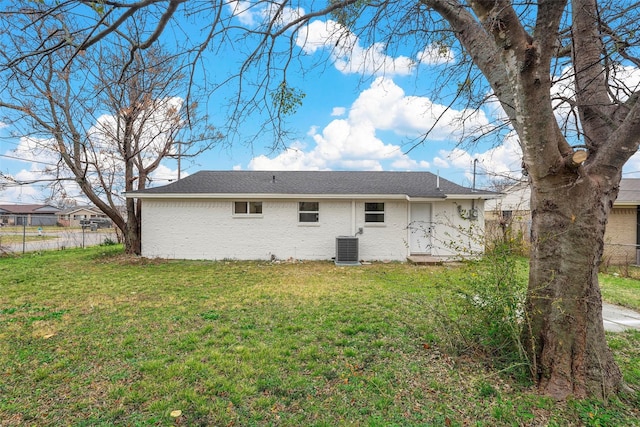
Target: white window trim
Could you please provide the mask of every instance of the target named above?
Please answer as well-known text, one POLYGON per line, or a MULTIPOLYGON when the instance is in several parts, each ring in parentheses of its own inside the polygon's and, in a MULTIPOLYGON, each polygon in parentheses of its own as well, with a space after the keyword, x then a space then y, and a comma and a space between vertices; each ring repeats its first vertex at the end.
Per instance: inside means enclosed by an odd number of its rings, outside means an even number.
POLYGON ((264 207, 262 201, 241 200, 237 200, 232 202, 232 216, 235 218, 262 218, 264 213, 251 213, 249 203, 260 203, 264 207), (236 203, 246 203, 247 213, 236 213, 235 210, 236 203))
POLYGON ((320 208, 320 204, 319 202, 311 201, 305 201, 303 202, 299 201, 298 204, 297 217, 297 221, 299 225, 306 226, 318 226, 320 221, 319 222, 320 208), (318 209, 314 211, 301 211, 300 208, 300 204, 302 203, 317 203, 318 207, 318 209), (301 213, 311 214, 315 213, 317 216, 317 220, 315 221, 301 221, 300 218, 301 213))
POLYGON ((364 203, 364 220, 365 226, 384 226, 386 223, 386 203, 384 202, 377 202, 369 201, 364 203), (383 204, 383 210, 381 211, 367 211, 366 208, 366 204, 368 203, 379 203, 383 204), (367 214, 382 214, 383 216, 383 221, 381 222, 369 222, 366 220, 367 216, 367 214))

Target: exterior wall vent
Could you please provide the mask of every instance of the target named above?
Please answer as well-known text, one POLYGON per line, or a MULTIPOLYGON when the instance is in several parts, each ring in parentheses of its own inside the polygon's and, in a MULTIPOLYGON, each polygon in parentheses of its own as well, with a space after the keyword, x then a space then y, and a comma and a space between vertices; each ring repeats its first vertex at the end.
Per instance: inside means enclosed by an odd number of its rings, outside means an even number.
POLYGON ((359 238, 352 236, 338 236, 336 239, 336 250, 335 265, 360 265, 359 260, 358 248, 359 238))

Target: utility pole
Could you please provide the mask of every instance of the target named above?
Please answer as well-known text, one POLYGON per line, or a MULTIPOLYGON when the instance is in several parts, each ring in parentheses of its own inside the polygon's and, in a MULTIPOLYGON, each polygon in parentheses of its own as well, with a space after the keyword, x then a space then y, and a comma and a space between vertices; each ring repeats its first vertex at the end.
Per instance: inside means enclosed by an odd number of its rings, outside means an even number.
POLYGON ((476 166, 478 161, 477 157, 473 162, 473 179, 472 188, 472 192, 476 192, 476 166))
POLYGON ((181 141, 177 141, 176 144, 178 145, 177 164, 177 170, 178 168, 177 175, 177 180, 180 180, 181 178, 181 145, 182 145, 181 141))

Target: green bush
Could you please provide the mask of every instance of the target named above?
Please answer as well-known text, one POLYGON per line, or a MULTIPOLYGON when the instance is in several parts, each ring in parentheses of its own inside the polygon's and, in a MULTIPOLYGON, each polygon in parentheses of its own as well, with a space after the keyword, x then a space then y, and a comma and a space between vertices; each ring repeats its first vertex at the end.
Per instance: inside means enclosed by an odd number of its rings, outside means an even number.
POLYGON ((100 245, 101 246, 113 246, 118 244, 118 242, 109 237, 106 237, 100 245))
POLYGON ((465 263, 463 274, 457 274, 448 285, 454 297, 447 296, 447 304, 443 298, 444 309, 440 319, 445 332, 438 335, 447 337, 445 344, 449 351, 459 355, 467 354, 475 358, 481 358, 493 367, 511 372, 519 377, 528 378, 529 363, 521 339, 524 322, 523 310, 526 288, 526 264, 524 260, 514 255, 509 244, 494 246, 492 251, 487 253, 483 259, 465 263))

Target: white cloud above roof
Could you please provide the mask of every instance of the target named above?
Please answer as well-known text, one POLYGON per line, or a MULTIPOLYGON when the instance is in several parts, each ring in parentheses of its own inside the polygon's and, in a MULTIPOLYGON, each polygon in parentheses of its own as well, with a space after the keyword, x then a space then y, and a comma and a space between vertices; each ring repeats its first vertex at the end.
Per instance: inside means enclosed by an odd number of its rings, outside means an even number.
MULTIPOLYGON (((445 106, 433 103, 427 98, 406 95, 403 89, 387 77, 378 77, 370 86, 362 92, 345 113, 346 117, 333 119, 323 128, 313 127, 309 133, 315 144, 307 147, 299 143, 272 158, 262 155, 251 160, 247 169, 262 170, 331 170, 352 169, 379 170, 385 169, 404 170, 424 170, 431 167, 431 162, 423 159, 417 160, 406 154, 401 146, 396 143, 385 142, 379 134, 385 131, 391 132, 402 138, 413 138, 431 130, 429 141, 454 141, 462 135, 461 122, 465 120, 465 126, 488 126, 488 120, 482 111, 447 110, 445 106)), ((445 161, 437 158, 433 161, 442 165, 445 161)))
MULTIPOLYGON (((487 114, 482 110, 477 111, 449 109, 444 105, 438 104, 425 97, 409 96, 390 77, 377 77, 373 83, 360 94, 350 107, 344 111, 346 117, 335 115, 336 111, 332 110, 332 116, 337 117, 322 128, 313 128, 310 133, 315 144, 309 147, 298 147, 272 158, 263 156, 250 162, 249 169, 326 169, 408 170, 447 169, 449 174, 458 170, 469 184, 473 178, 473 162, 477 160, 477 180, 485 183, 506 178, 520 179, 522 175, 522 154, 517 135, 512 133, 505 137, 500 145, 483 149, 464 149, 460 147, 439 150, 432 158, 417 160, 403 153, 403 148, 398 144, 385 141, 382 132, 392 132, 401 137, 411 138, 429 131, 429 140, 455 143, 466 132, 479 131, 490 126, 488 114, 499 121, 506 118, 498 102, 488 104, 487 114)), ((617 74, 624 77, 629 88, 635 88, 640 81, 640 72, 634 69, 620 69, 617 74)), ((640 177, 640 152, 631 158, 625 167, 625 177, 640 177)))

